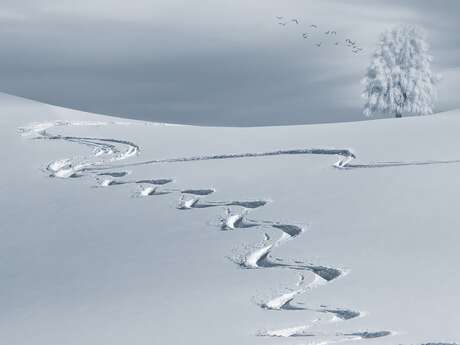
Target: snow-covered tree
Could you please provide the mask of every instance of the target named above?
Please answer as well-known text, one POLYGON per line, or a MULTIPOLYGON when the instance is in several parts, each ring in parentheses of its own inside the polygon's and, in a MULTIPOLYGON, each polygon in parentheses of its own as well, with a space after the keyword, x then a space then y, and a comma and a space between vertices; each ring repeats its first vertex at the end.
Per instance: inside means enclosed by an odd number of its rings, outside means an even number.
POLYGON ((376 114, 389 114, 399 118, 404 114, 413 114, 420 115, 431 114, 436 96, 436 83, 439 78, 432 73, 431 68, 432 57, 428 54, 429 46, 422 31, 414 26, 405 25, 386 32, 381 35, 379 43, 363 81, 365 88, 362 96, 366 101, 364 108, 364 115, 369 116, 376 114))

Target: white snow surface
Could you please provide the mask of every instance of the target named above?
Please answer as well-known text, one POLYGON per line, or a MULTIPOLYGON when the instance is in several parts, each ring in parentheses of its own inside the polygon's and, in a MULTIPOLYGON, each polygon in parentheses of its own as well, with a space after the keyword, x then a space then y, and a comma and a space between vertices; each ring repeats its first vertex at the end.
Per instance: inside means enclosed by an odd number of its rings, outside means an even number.
POLYGON ((423 117, 318 125, 251 128, 222 128, 166 125, 136 121, 128 121, 56 107, 6 95, 0 95, 0 138, 3 148, 3 168, 0 195, 1 216, 0 267, 1 343, 11 345, 151 344, 200 345, 324 344, 345 341, 349 344, 389 344, 460 343, 460 305, 460 253, 458 203, 460 192, 460 110, 423 117), (217 220, 227 207, 236 215, 249 208, 253 226, 224 231, 217 220), (267 301, 293 290, 291 305, 305 307, 294 310, 261 308, 253 299, 267 301), (367 311, 359 317, 339 320, 326 310, 367 311), (305 285, 323 279, 314 290, 295 286, 300 272, 305 278, 305 285), (308 224, 308 231, 289 237, 294 228, 272 226, 308 224), (246 255, 251 270, 229 260, 246 255), (197 194, 186 198, 180 210, 181 190, 192 190, 197 194), (215 188, 215 193, 199 192, 215 188))

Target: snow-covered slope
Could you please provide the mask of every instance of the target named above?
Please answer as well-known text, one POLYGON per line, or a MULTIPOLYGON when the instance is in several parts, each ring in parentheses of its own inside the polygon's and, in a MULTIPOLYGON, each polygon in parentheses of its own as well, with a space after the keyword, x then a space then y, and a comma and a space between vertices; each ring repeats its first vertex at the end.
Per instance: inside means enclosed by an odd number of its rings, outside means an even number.
POLYGON ((4 154, 0 202, 2 211, 0 251, 2 279, 0 290, 2 343, 12 345, 71 344, 225 344, 317 344, 343 342, 354 344, 420 344, 430 342, 460 342, 459 223, 457 201, 460 194, 460 111, 425 117, 341 124, 254 128, 221 128, 166 125, 125 120, 68 110, 4 95, 0 96, 0 136, 4 154))

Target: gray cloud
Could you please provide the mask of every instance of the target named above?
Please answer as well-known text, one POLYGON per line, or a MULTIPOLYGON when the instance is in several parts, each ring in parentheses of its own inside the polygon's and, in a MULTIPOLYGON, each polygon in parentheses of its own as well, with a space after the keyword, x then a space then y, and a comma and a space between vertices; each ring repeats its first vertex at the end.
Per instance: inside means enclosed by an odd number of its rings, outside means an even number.
POLYGON ((437 110, 460 107, 460 103, 449 89, 459 75, 459 37, 456 33, 460 26, 456 17, 460 7, 458 1, 397 1, 393 0, 315 1, 295 0, 288 2, 269 0, 262 2, 237 0, 205 1, 192 5, 185 0, 137 1, 126 2, 109 0, 61 1, 44 0, 32 1, 5 0, 0 9, 0 37, 3 49, 0 58, 0 89, 6 92, 59 105, 95 112, 159 121, 219 125, 261 125, 361 120, 360 81, 380 32, 393 25, 409 22, 421 25, 428 32, 436 62, 435 69, 445 74, 437 110), (357 40, 366 50, 366 55, 356 56, 343 47, 337 48, 331 44, 318 48, 302 39, 300 26, 308 23, 319 24, 321 32, 329 28, 337 30, 340 38, 350 37, 357 40), (301 19, 301 25, 277 26, 275 15, 301 19))

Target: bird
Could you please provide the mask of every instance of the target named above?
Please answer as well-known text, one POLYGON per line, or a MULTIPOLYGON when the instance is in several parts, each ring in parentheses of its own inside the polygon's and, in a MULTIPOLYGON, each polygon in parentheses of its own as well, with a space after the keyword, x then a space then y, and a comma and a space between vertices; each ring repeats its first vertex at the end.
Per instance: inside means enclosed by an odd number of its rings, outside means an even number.
POLYGON ((284 17, 280 16, 275 17, 280 20, 283 19, 283 18, 284 17))
POLYGON ((299 20, 297 19, 293 19, 290 21, 297 23, 295 24, 299 24, 299 20))
POLYGON ((278 24, 284 26, 286 26, 286 23, 279 22, 278 24))
POLYGON ((333 35, 336 35, 338 33, 335 31, 331 31, 332 36, 333 35))
POLYGON ((330 34, 330 31, 326 31, 325 34, 328 35, 330 34))
POLYGON ((314 24, 313 24, 309 26, 313 28, 318 28, 318 26, 314 24))
POLYGON ((310 38, 309 37, 309 33, 303 33, 302 35, 304 39, 310 38))
POLYGON ((321 47, 322 43, 323 42, 320 42, 316 44, 317 47, 321 47))
POLYGON ((339 42, 335 42, 335 45, 338 46, 339 44, 339 42))

